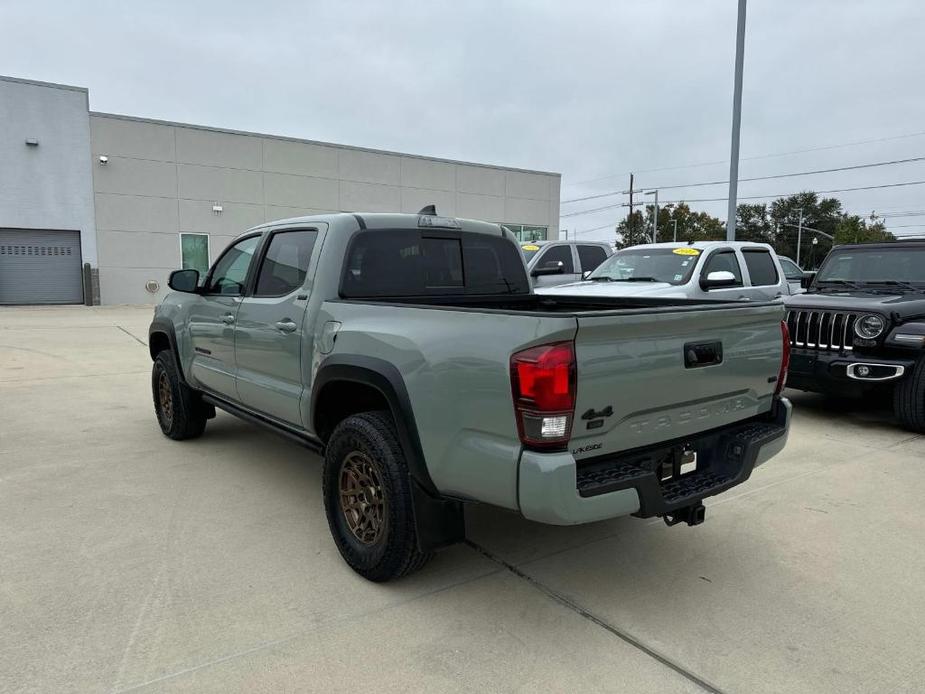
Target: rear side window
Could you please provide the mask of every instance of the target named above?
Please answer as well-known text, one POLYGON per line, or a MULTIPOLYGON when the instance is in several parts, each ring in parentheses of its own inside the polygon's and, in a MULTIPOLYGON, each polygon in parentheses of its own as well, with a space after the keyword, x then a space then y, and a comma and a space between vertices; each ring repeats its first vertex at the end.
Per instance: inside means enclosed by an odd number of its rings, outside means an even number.
POLYGON ((743 254, 746 266, 753 286, 761 286, 774 285, 778 283, 778 273, 771 255, 767 250, 743 250, 743 254))
POLYGON ((602 247, 598 246, 582 245, 577 246, 582 272, 586 272, 596 269, 607 257, 606 253, 602 247))
POLYGON ((560 245, 548 248, 541 256, 536 267, 545 267, 552 263, 562 262, 563 266, 562 273, 574 273, 574 268, 571 247, 566 245, 560 245))
POLYGON ((314 230, 300 230, 296 231, 278 232, 271 237, 270 243, 260 267, 254 295, 268 297, 285 295, 301 287, 304 282, 318 232, 314 230))
POLYGON ((529 286, 518 247, 505 238, 465 232, 448 232, 444 235, 416 230, 368 230, 355 235, 348 250, 340 293, 344 298, 425 296, 445 294, 492 294, 529 293, 529 286))

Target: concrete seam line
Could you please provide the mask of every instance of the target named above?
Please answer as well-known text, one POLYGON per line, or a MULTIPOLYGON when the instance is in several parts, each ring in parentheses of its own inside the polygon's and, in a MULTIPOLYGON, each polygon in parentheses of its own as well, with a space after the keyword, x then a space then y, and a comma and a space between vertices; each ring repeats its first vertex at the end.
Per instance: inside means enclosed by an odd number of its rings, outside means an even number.
POLYGON ((551 599, 589 621, 607 631, 661 664, 667 667, 704 690, 713 694, 723 694, 722 690, 702 678, 667 656, 648 646, 639 639, 628 632, 610 624, 518 568, 472 541, 467 539, 466 544, 487 558, 503 567, 516 576, 524 580, 551 599))
POLYGON ((120 325, 116 325, 117 328, 135 340, 143 346, 148 347, 147 343, 137 337, 120 325))
POLYGON ((236 652, 176 671, 161 676, 144 682, 134 684, 124 688, 111 690, 112 694, 125 694, 143 689, 156 684, 262 651, 271 649, 294 641, 316 632, 321 628, 338 625, 347 621, 384 612, 407 605, 426 598, 500 573, 503 569, 499 568, 464 579, 379 608, 348 617, 336 618, 318 623, 311 628, 277 639, 265 642, 244 650, 236 652))

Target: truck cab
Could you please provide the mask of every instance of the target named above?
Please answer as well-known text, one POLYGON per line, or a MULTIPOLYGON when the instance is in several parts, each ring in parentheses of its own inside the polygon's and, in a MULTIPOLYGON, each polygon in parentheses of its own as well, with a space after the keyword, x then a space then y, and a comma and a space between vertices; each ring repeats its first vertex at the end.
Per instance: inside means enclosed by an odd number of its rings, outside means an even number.
POLYGON ((605 242, 566 240, 523 242, 520 246, 534 287, 549 287, 578 281, 601 265, 613 252, 611 245, 605 242))

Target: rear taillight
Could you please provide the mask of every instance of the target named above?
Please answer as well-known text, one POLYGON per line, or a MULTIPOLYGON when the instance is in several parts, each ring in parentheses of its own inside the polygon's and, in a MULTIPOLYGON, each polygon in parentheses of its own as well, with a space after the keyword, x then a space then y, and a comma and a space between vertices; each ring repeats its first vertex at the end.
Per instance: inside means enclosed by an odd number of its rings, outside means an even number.
POLYGON ((547 449, 565 449, 570 436, 576 398, 576 360, 573 342, 562 342, 529 348, 511 356, 511 380, 516 419, 521 442, 527 447, 547 449))
POLYGON ((786 385, 788 371, 790 363, 791 351, 790 335, 788 325, 786 321, 781 321, 782 347, 782 353, 781 360, 775 392, 775 396, 780 395, 786 385))

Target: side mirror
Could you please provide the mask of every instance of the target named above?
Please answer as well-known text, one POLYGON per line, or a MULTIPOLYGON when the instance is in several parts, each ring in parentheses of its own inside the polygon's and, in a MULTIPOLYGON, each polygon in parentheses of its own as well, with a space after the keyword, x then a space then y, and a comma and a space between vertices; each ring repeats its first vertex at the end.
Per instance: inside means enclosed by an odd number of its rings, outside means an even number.
POLYGON ((803 273, 800 283, 802 288, 806 289, 810 288, 815 278, 817 273, 814 271, 807 271, 803 273))
POLYGON ((587 270, 582 273, 582 278, 583 280, 587 280, 590 276, 592 272, 591 270, 587 270))
POLYGON ((171 272, 168 281, 168 285, 172 290, 180 292, 195 293, 197 290, 199 282, 199 272, 194 269, 184 269, 171 272))
POLYGON ((738 280, 732 272, 728 271, 712 271, 705 278, 701 278, 700 285, 703 290, 707 290, 734 286, 738 284, 738 280))
POLYGON ((561 261, 549 261, 541 266, 533 269, 530 274, 535 277, 540 276, 558 274, 562 274, 564 271, 564 263, 561 261))

